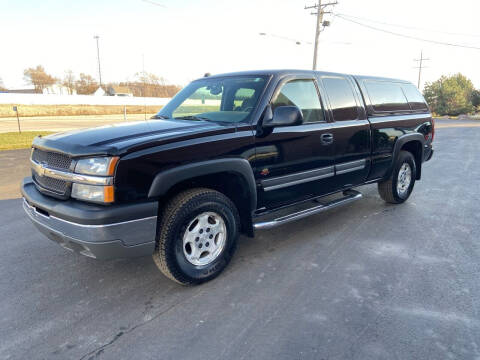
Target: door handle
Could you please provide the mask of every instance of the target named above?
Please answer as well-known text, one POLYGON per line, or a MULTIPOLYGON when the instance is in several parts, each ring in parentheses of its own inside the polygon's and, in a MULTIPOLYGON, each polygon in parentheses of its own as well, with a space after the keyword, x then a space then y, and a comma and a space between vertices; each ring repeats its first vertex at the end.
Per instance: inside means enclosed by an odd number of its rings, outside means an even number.
POLYGON ((334 139, 333 134, 329 133, 325 133, 321 135, 321 141, 322 145, 328 145, 332 144, 334 139))

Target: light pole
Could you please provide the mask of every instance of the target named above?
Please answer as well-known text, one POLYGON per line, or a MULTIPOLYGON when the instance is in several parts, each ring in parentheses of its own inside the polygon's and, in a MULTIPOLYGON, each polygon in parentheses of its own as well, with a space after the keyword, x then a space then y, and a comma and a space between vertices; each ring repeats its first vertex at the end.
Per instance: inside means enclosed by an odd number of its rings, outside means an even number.
POLYGON ((98 69, 99 75, 99 85, 102 86, 101 68, 100 62, 99 45, 99 36, 97 35, 95 35, 94 38, 96 40, 97 50, 98 69))

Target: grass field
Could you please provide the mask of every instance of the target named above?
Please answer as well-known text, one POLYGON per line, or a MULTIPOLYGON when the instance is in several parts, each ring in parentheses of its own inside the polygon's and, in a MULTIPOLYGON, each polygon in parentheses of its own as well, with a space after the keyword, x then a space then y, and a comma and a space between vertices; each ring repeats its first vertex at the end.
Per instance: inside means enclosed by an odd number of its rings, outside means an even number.
MULTIPOLYGON (((24 105, 19 106, 21 134, 16 131, 18 126, 16 117, 14 113, 7 117, 4 115, 0 117, 0 150, 18 149, 30 147, 31 142, 36 135, 41 134, 45 134, 103 126, 117 126, 125 123, 125 119, 127 122, 148 120, 157 112, 160 107, 152 106, 147 107, 147 115, 144 114, 144 108, 140 106, 134 106, 128 107, 126 119, 124 118, 122 106, 69 106, 70 110, 66 111, 66 106, 31 106, 24 105), (59 115, 61 111, 67 112, 84 111, 86 114, 74 115, 59 115), (26 109, 30 109, 30 117, 23 114, 26 109), (40 116, 39 114, 51 111, 53 114, 40 116), (138 111, 138 113, 130 113, 133 111, 138 111), (104 115, 100 112, 108 112, 104 115)), ((218 105, 183 105, 174 114, 174 116, 185 116, 198 114, 204 112, 215 111, 219 110, 218 105)), ((3 110, 5 114, 12 109, 12 105, 0 105, 0 115, 3 110)))
POLYGON ((34 138, 39 135, 47 135, 53 133, 44 131, 43 132, 35 131, 27 131, 29 132, 16 133, 12 132, 6 133, 0 133, 0 150, 7 150, 28 148, 30 147, 34 138))
MULTIPOLYGON (((103 115, 124 114, 124 105, 18 105, 19 117, 59 116, 95 115, 103 115)), ((13 109, 14 104, 0 104, 0 118, 15 117, 16 114, 13 109)), ((127 114, 143 114, 145 111, 145 106, 137 105, 127 105, 126 110, 127 114)), ((163 107, 159 105, 153 106, 146 106, 146 113, 156 113, 163 107)))

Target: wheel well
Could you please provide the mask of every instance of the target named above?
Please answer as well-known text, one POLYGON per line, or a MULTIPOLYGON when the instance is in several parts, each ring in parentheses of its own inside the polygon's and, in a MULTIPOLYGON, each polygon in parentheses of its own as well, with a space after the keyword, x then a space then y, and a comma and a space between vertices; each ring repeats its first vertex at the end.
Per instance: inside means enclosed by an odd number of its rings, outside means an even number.
POLYGON ((421 142, 416 140, 413 140, 408 142, 404 144, 403 145, 401 149, 402 150, 410 152, 414 156, 416 168, 416 180, 420 180, 421 176, 422 158, 423 151, 421 142))
POLYGON ((160 200, 161 203, 165 203, 165 200, 170 198, 179 192, 188 189, 198 187, 203 187, 215 190, 220 192, 229 198, 236 206, 240 216, 241 224, 241 231, 249 236, 253 236, 253 229, 250 205, 250 197, 248 185, 243 177, 234 173, 228 172, 222 172, 191 178, 180 182, 171 187, 168 191, 160 200))

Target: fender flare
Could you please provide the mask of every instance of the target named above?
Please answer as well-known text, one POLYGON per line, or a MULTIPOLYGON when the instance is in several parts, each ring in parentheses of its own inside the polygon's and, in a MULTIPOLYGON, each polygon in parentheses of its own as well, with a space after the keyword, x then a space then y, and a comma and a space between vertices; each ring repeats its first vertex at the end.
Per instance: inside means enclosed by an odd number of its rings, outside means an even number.
POLYGON ((161 172, 156 175, 150 187, 148 195, 149 198, 159 197, 167 193, 170 188, 182 181, 201 176, 224 172, 230 172, 240 176, 243 178, 248 188, 250 210, 255 211, 257 204, 257 194, 255 181, 252 168, 248 160, 241 158, 225 158, 192 163, 175 167, 161 172))
MULTIPOLYGON (((406 142, 416 141, 420 142, 421 146, 421 150, 420 167, 423 162, 423 152, 425 141, 425 139, 423 135, 419 133, 409 133, 411 134, 406 134, 398 138, 394 145, 392 157, 392 162, 388 171, 384 179, 388 179, 391 175, 396 162, 399 156, 401 149, 406 142)), ((419 168, 418 171, 422 171, 419 168)))

